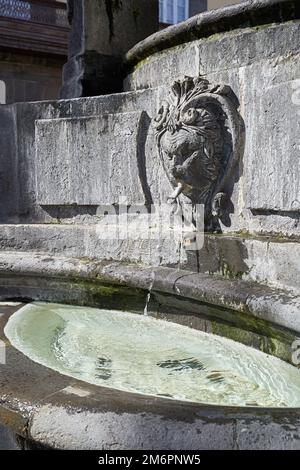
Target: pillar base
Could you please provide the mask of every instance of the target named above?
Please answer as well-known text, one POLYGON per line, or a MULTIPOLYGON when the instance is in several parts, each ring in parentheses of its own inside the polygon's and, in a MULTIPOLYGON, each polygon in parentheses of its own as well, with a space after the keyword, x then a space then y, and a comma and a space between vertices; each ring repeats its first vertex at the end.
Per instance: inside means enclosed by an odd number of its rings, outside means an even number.
POLYGON ((63 71, 63 85, 61 89, 60 96, 62 99, 66 99, 80 97, 94 96, 122 92, 123 74, 121 60, 118 58, 98 53, 95 51, 88 51, 83 54, 76 55, 69 59, 65 65, 63 71))

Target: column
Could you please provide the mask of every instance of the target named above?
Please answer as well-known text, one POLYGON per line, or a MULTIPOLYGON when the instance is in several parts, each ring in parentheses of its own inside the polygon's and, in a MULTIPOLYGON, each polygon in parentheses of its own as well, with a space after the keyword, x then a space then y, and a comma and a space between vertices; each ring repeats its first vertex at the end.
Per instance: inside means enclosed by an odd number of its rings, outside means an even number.
POLYGON ((71 98, 85 96, 93 96, 118 92, 122 91, 122 84, 124 76, 123 64, 123 58, 127 51, 137 43, 158 30, 158 0, 68 0, 68 10, 71 27, 68 60, 64 67, 63 76, 63 85, 61 91, 61 98, 71 98))

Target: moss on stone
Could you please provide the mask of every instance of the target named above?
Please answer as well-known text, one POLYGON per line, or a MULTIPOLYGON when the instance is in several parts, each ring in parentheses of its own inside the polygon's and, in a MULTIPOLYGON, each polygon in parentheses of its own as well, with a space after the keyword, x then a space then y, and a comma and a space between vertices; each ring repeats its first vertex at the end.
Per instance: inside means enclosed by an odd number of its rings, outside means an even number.
POLYGON ((134 66, 133 71, 133 72, 137 71, 137 70, 145 65, 150 62, 150 57, 148 57, 140 61, 134 66))
POLYGON ((263 330, 260 328, 255 332, 237 327, 232 325, 226 324, 220 322, 212 321, 211 323, 212 333, 232 340, 248 346, 253 347, 265 353, 279 358, 287 362, 291 363, 291 345, 296 336, 287 334, 282 335, 280 332, 276 332, 275 328, 270 329, 264 325, 263 330))
POLYGON ((220 274, 224 277, 228 279, 241 279, 244 273, 244 272, 241 271, 237 271, 233 268, 225 261, 224 260, 220 260, 220 274))
POLYGON ((114 17, 116 13, 122 9, 122 0, 105 0, 106 11, 109 22, 110 42, 114 36, 114 17))
MULTIPOLYGON (((142 312, 144 307, 147 293, 141 289, 124 286, 119 286, 106 283, 93 280, 83 280, 73 279, 70 283, 70 292, 77 290, 82 291, 82 305, 87 305, 95 307, 112 309, 127 310, 142 312)), ((78 303, 78 299, 74 298, 74 303, 78 303)))

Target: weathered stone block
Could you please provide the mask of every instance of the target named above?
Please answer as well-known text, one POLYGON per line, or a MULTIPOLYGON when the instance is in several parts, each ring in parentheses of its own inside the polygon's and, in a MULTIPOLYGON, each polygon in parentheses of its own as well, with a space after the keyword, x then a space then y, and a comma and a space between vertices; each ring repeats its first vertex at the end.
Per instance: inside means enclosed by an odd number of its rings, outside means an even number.
POLYGON ((142 203, 144 199, 139 173, 138 162, 138 151, 140 136, 140 129, 139 125, 141 113, 108 114, 95 117, 68 119, 40 120, 36 122, 36 153, 37 175, 37 200, 40 205, 82 205, 119 204, 119 197, 126 197, 129 203, 142 203))
POLYGON ((261 63, 258 63, 240 70, 240 76, 244 91, 243 97, 247 134, 245 154, 244 177, 244 185, 245 203, 247 208, 281 211, 295 211, 300 209, 300 187, 299 178, 300 170, 299 147, 300 124, 299 115, 300 108, 294 100, 295 90, 300 87, 299 76, 299 55, 292 57, 282 57, 261 63))

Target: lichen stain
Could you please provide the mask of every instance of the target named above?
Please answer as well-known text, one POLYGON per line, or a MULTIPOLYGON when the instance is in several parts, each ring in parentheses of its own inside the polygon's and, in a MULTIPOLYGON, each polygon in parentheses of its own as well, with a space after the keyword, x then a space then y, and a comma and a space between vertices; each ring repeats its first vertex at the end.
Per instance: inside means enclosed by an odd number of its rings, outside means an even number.
POLYGON ((106 11, 109 22, 109 38, 110 42, 111 42, 114 36, 114 15, 119 11, 122 9, 122 0, 104 0, 105 2, 106 11))
POLYGON ((140 13, 139 8, 138 10, 137 8, 133 10, 133 17, 135 25, 136 26, 137 26, 138 18, 140 15, 140 13))

